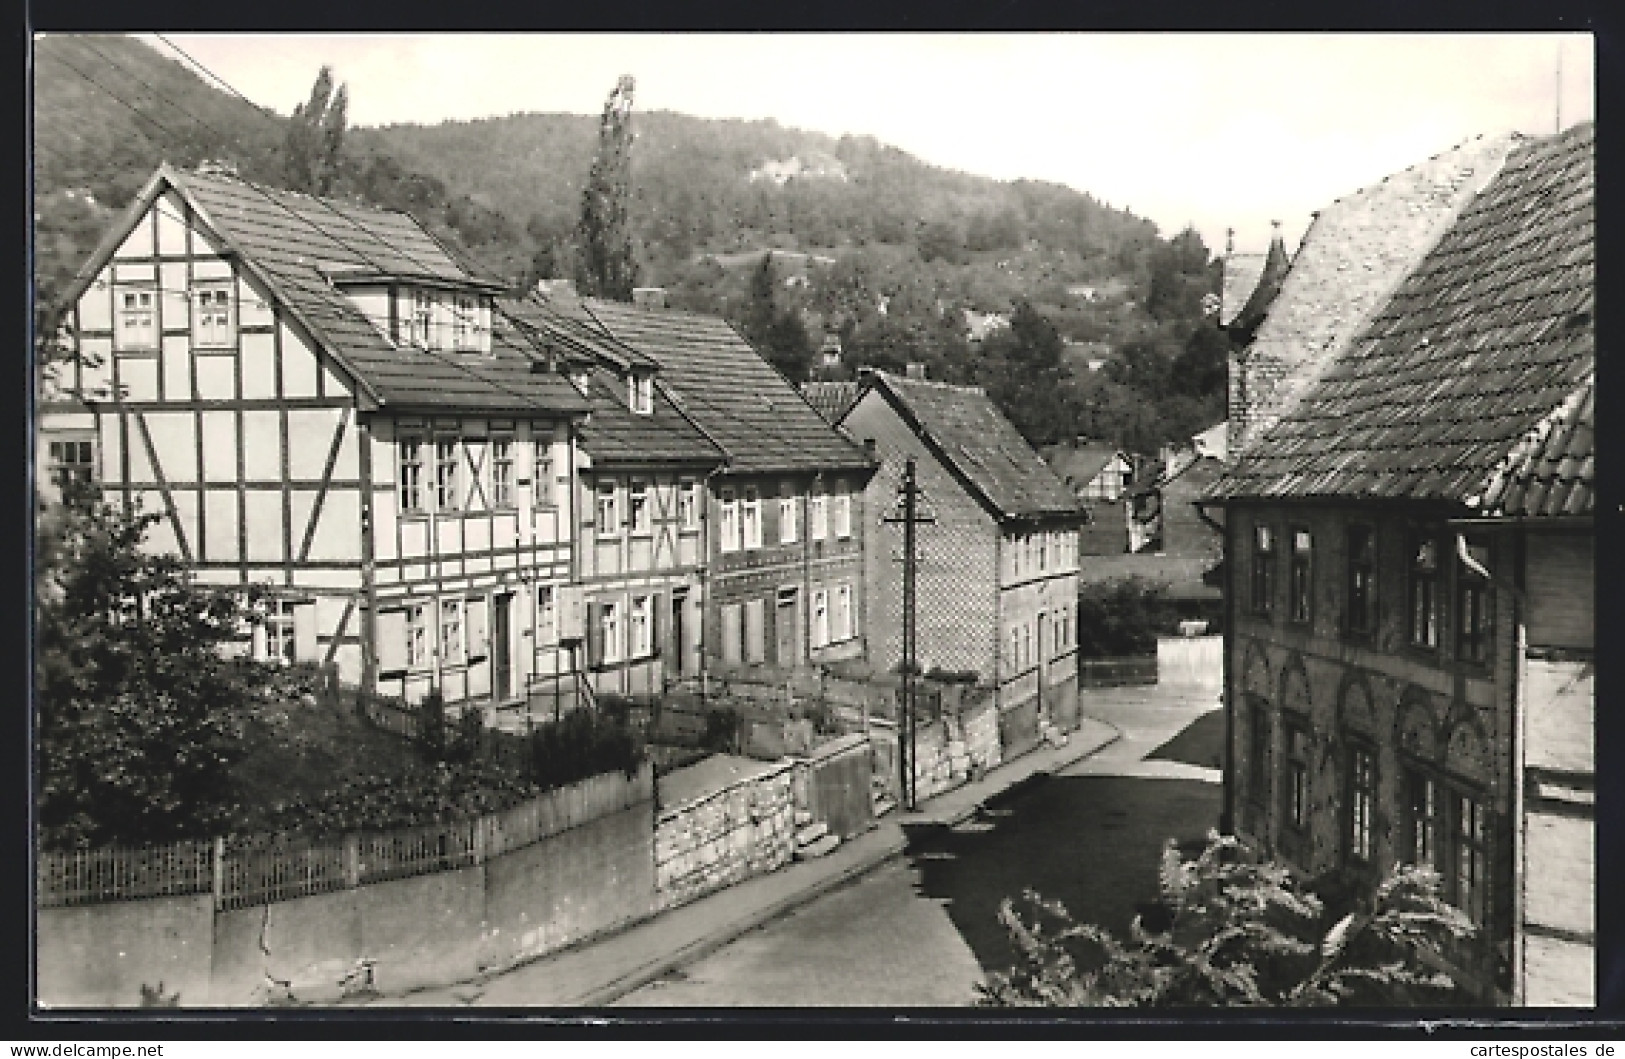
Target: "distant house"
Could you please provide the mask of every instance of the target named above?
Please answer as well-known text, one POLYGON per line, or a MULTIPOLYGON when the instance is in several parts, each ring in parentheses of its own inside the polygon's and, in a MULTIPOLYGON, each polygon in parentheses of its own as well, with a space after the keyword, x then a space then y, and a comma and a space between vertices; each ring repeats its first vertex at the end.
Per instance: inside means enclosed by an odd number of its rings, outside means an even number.
POLYGON ((1445 897, 1478 924, 1479 936, 1446 957, 1483 1000, 1523 1005, 1594 1004, 1595 940, 1594 591, 1595 331, 1593 126, 1588 123, 1551 137, 1471 142, 1323 211, 1239 369, 1264 405, 1241 408, 1239 455, 1210 493, 1226 514, 1227 603, 1225 700, 1232 737, 1225 764, 1226 815, 1234 827, 1306 871, 1367 889, 1397 862, 1423 863, 1441 873, 1445 897))
POLYGON ((1010 319, 1008 314, 995 312, 984 313, 966 308, 963 312, 968 340, 972 342, 981 342, 995 332, 1010 328, 1010 319))
POLYGON ((788 668, 865 656, 866 614, 863 544, 866 486, 875 469, 862 450, 829 423, 725 321, 713 316, 583 298, 571 311, 610 337, 658 364, 660 387, 679 411, 725 454, 725 464, 705 478, 706 574, 703 604, 706 671, 765 665, 788 668))
POLYGON ((874 445, 883 465, 869 486, 868 573, 873 621, 872 658, 882 666, 895 667, 902 658, 902 527, 879 520, 895 513, 906 460, 915 459, 923 512, 935 521, 918 528, 918 656, 921 667, 973 672, 996 693, 1006 753, 1018 752, 1035 744, 1047 722, 1072 728, 1077 712, 1076 621, 1078 529, 1085 518, 1076 498, 980 389, 871 372, 865 374, 862 393, 839 423, 848 436, 874 445))

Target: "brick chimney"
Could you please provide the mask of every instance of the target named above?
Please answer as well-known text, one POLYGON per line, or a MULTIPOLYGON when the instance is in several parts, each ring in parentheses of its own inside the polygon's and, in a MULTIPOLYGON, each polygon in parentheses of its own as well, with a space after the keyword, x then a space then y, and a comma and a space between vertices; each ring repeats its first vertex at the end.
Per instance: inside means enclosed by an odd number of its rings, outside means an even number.
POLYGON ((664 287, 636 287, 632 292, 634 305, 643 308, 665 308, 667 304, 667 293, 664 287))

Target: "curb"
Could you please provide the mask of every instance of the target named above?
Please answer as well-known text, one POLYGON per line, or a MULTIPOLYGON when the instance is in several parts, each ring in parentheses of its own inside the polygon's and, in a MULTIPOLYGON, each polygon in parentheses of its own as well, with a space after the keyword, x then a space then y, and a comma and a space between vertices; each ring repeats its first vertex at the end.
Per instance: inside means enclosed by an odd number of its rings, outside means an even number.
POLYGON ((843 869, 839 873, 787 896, 751 915, 668 953, 575 1000, 570 1006, 590 1008, 604 1007, 678 968, 698 960, 727 945, 745 934, 827 894, 846 882, 866 874, 903 853, 907 847, 907 837, 900 833, 877 852, 843 869))

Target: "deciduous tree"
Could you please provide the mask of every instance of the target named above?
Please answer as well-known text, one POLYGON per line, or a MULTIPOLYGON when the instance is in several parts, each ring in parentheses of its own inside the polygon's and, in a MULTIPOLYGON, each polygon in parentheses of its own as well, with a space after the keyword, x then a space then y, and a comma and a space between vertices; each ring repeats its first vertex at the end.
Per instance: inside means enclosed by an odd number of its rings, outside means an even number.
POLYGON ((335 90, 331 67, 324 65, 319 72, 308 100, 296 107, 288 126, 284 147, 285 178, 290 189, 320 196, 330 195, 340 169, 344 139, 347 129, 347 86, 340 84, 335 90))
POLYGON ((606 101, 600 125, 598 149, 588 177, 577 234, 580 253, 577 280, 581 293, 629 303, 637 280, 637 266, 628 214, 631 174, 631 153, 634 137, 631 116, 635 79, 623 74, 606 101))

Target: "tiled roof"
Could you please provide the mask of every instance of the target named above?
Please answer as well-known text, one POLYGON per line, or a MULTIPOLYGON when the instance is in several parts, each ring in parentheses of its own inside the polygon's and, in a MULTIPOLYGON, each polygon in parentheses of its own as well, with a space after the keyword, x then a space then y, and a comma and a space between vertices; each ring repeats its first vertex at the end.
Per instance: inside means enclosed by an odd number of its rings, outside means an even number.
POLYGON ((1345 352, 1307 389, 1295 407, 1248 450, 1212 493, 1228 497, 1396 497, 1452 501, 1490 511, 1590 510, 1592 377, 1594 370, 1594 199, 1593 128, 1588 122, 1557 136, 1523 143, 1393 293, 1345 352))
POLYGON ((503 299, 498 303, 507 319, 522 321, 533 341, 545 348, 565 346, 562 357, 591 364, 587 397, 592 413, 579 429, 582 446, 597 465, 680 463, 714 466, 724 463, 725 455, 705 434, 679 411, 656 377, 651 414, 636 414, 629 409, 625 370, 628 363, 644 364, 653 362, 600 332, 561 315, 533 297, 525 299, 503 299), (597 351, 589 361, 589 351, 597 351))
POLYGON ((860 391, 860 384, 855 381, 810 381, 802 384, 801 389, 803 394, 824 419, 832 424, 837 423, 856 400, 860 391))
POLYGON ((1063 443, 1047 447, 1043 452, 1043 458, 1058 476, 1075 488, 1082 488, 1090 482, 1116 457, 1121 455, 1120 450, 1108 444, 1100 442, 1088 442, 1083 444, 1063 443))
POLYGON ((210 227, 227 240, 274 288, 274 292, 374 399, 385 406, 518 413, 583 411, 586 405, 562 375, 533 373, 525 339, 501 319, 493 320, 492 355, 436 352, 392 344, 328 278, 366 274, 417 275, 439 282, 483 282, 463 271, 450 255, 408 216, 317 199, 220 176, 181 172, 166 167, 159 174, 182 190, 210 227))
POLYGON ((1241 357, 1246 392, 1233 395, 1243 409, 1232 437, 1232 457, 1262 434, 1346 346, 1471 199, 1490 180, 1518 142, 1516 135, 1473 139, 1339 199, 1319 211, 1302 240, 1279 291, 1241 357))
POLYGON ((1063 514, 1083 519, 1083 509, 1069 488, 1023 438, 982 389, 907 378, 875 370, 870 385, 885 394, 894 407, 915 426, 943 460, 1003 519, 1063 514))
POLYGON ((577 302, 574 313, 560 308, 566 297, 559 295, 542 295, 533 293, 522 299, 502 299, 501 304, 505 312, 525 326, 535 329, 555 352, 572 363, 607 363, 623 368, 658 368, 655 360, 609 335, 588 318, 577 302))
MULTIPOLYGON (((727 453, 729 470, 747 473, 778 470, 805 471, 870 467, 861 449, 838 432, 815 411, 806 399, 721 318, 666 309, 639 307, 594 299, 581 299, 578 310, 616 340, 651 358, 659 365, 659 378, 683 413, 727 453)), ((559 308, 567 314, 573 311, 568 300, 559 308)))

